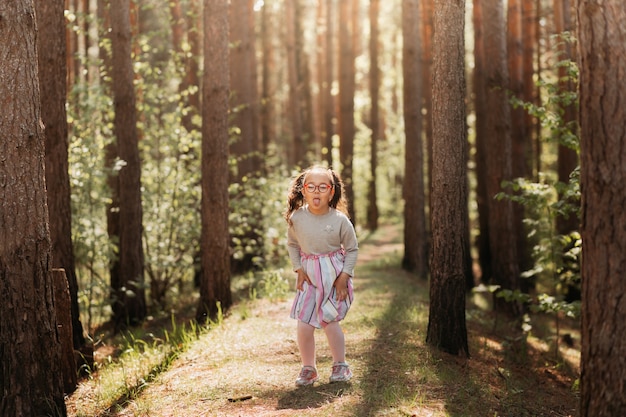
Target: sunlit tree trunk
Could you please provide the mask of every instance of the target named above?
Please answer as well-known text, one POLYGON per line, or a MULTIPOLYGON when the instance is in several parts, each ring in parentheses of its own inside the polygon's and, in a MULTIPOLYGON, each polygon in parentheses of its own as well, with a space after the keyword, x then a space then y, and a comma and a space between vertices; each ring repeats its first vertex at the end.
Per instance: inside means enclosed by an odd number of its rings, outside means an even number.
POLYGON ((202 271, 200 281, 200 298, 196 314, 197 321, 202 322, 216 318, 220 309, 225 312, 232 304, 232 296, 230 286, 230 246, 228 218, 229 208, 228 185, 228 165, 229 149, 228 145, 229 73, 229 37, 228 0, 204 0, 204 61, 202 127, 202 200, 201 205, 202 227, 201 241, 202 251, 202 271))
POLYGON ((274 56, 273 38, 275 34, 274 26, 276 21, 275 16, 271 8, 271 2, 265 1, 262 8, 261 23, 262 61, 261 67, 262 71, 261 76, 262 80, 261 93, 261 106, 260 110, 261 116, 260 120, 262 149, 263 154, 267 154, 268 149, 270 145, 275 139, 274 117, 275 113, 274 107, 275 103, 273 78, 272 74, 275 69, 274 56))
POLYGON ((428 245, 426 232, 424 186, 424 163, 422 133, 422 116, 421 112, 422 94, 421 62, 418 0, 402 0, 403 63, 403 90, 405 137, 405 181, 403 190, 404 200, 404 254, 402 265, 404 269, 414 272, 421 278, 425 278, 428 270, 428 245))
MULTIPOLYGON (((512 202, 506 199, 496 200, 495 196, 502 191, 501 182, 512 180, 512 164, 511 123, 510 106, 506 91, 509 84, 506 55, 506 32, 502 0, 483 0, 483 33, 485 57, 490 57, 485 63, 486 77, 485 89, 486 93, 486 175, 487 202, 489 209, 489 237, 492 265, 492 282, 502 289, 515 290, 520 288, 517 243, 513 218, 513 209, 512 202)), ((503 298, 495 297, 495 309, 517 317, 521 312, 516 303, 508 303, 503 298)))
POLYGON ((356 223, 354 204, 353 171, 354 145, 355 125, 354 114, 355 68, 351 21, 352 17, 351 8, 352 2, 347 0, 339 2, 339 28, 338 33, 339 39, 339 125, 340 147, 339 151, 341 168, 341 175, 345 185, 346 196, 349 206, 349 213, 353 223, 356 223))
POLYGON ((623 78, 626 65, 626 26, 626 4, 621 0, 578 0, 580 91, 582 220, 582 266, 581 397, 580 416, 585 417, 605 417, 623 415, 626 410, 626 336, 626 297, 626 234, 624 230, 626 223, 626 189, 624 185, 626 178, 626 126, 624 122, 626 118, 626 89, 623 78))
POLYGON ((112 0, 110 9, 111 21, 112 56, 112 87, 115 115, 114 128, 117 156, 120 162, 117 177, 119 193, 119 234, 112 237, 112 242, 117 248, 117 266, 111 270, 111 285, 113 292, 113 318, 117 326, 133 325, 141 322, 147 314, 144 284, 144 258, 142 240, 141 165, 138 146, 137 116, 135 104, 134 76, 131 52, 130 0, 112 0))
MULTIPOLYGON (((67 416, 63 393, 63 381, 60 364, 61 351, 53 295, 53 285, 50 272, 51 260, 51 248, 45 178, 45 140, 41 119, 38 69, 36 17, 33 0, 16 0, 1 4, 0 45, 0 80, 0 100, 3 104, 0 113, 0 293, 2 297, 0 304, 0 414, 4 416, 16 416, 33 417, 50 415, 67 416)), ((58 58, 65 58, 62 52, 58 58)))
POLYGON ((335 34, 334 15, 333 11, 337 9, 335 9, 333 0, 320 0, 326 2, 326 25, 325 48, 325 60, 326 64, 325 77, 325 81, 323 88, 324 100, 323 98, 324 108, 322 113, 324 133, 323 147, 326 148, 325 159, 329 166, 333 166, 333 146, 332 137, 335 131, 333 123, 333 118, 335 114, 335 101, 332 92, 332 88, 335 74, 334 67, 335 60, 334 57, 335 51, 334 44, 335 34))
MULTIPOLYGON (((198 87, 199 89, 198 74, 198 34, 199 28, 197 23, 198 19, 198 13, 197 6, 193 6, 186 10, 181 6, 181 0, 174 0, 169 3, 171 18, 172 43, 173 49, 176 54, 175 58, 178 65, 182 66, 180 73, 182 77, 179 86, 179 91, 182 95, 181 99, 186 107, 186 110, 182 117, 182 124, 188 132, 196 130, 200 127, 194 124, 194 120, 199 114, 200 108, 198 87)), ((197 1, 192 1, 190 5, 195 5, 197 1)))
POLYGON ((301 107, 302 102, 298 66, 297 36, 296 6, 293 1, 285 2, 286 22, 287 62, 287 66, 289 85, 289 113, 291 117, 292 139, 293 144, 290 161, 292 166, 304 166, 308 165, 307 151, 308 151, 308 143, 305 137, 303 123, 301 107))
POLYGON ((189 93, 188 102, 190 113, 184 117, 183 122, 186 127, 196 129, 198 128, 197 123, 193 123, 194 116, 200 116, 201 107, 200 76, 201 45, 202 17, 201 0, 192 0, 189 4, 189 11, 186 15, 187 41, 189 44, 189 55, 186 60, 185 83, 186 87, 197 87, 189 93))
POLYGON ((66 46, 64 9, 62 1, 36 0, 37 21, 39 30, 39 75, 41 99, 41 114, 45 129, 46 179, 52 257, 51 268, 63 268, 68 282, 73 332, 73 347, 78 350, 83 348, 85 340, 78 303, 78 289, 72 240, 72 225, 71 200, 68 155, 68 128, 66 114, 66 46))
POLYGON ((326 133, 324 130, 324 101, 326 93, 326 49, 324 45, 326 38, 326 0, 317 0, 317 4, 315 7, 315 20, 316 24, 315 37, 315 73, 313 77, 316 81, 318 86, 317 91, 313 95, 313 106, 316 112, 314 121, 315 143, 315 150, 314 159, 321 162, 325 157, 325 151, 326 133))
POLYGON ((232 83, 231 98, 231 124, 238 131, 231 145, 231 154, 237 158, 237 172, 235 178, 239 180, 259 169, 258 156, 254 153, 260 150, 257 146, 259 142, 258 135, 258 118, 255 114, 258 110, 258 95, 256 82, 253 75, 257 73, 252 69, 256 66, 254 34, 250 25, 250 19, 253 12, 252 5, 249 0, 233 0, 230 6, 230 40, 231 44, 230 63, 230 78, 232 83))
MULTIPOLYGON (((302 115, 303 131, 309 153, 315 149, 315 145, 318 141, 314 122, 317 110, 313 104, 312 81, 311 68, 307 45, 307 39, 305 39, 304 34, 307 23, 305 19, 305 10, 306 12, 305 2, 299 0, 295 2, 296 10, 296 38, 297 68, 299 83, 300 81, 301 97, 300 110, 302 115)), ((316 163, 318 158, 315 158, 316 163)))
POLYGON ((465 104, 464 35, 465 0, 435 0, 434 6, 433 83, 433 135, 432 244, 429 321, 426 342, 440 350, 454 355, 469 356, 465 315, 466 269, 465 264, 467 257, 464 252, 469 248, 466 243, 467 215, 467 138, 465 104))
POLYGON ((379 30, 378 17, 380 10, 380 0, 371 0, 370 5, 370 45, 369 49, 370 53, 370 86, 371 106, 370 125, 371 131, 370 158, 370 177, 368 192, 367 225, 369 230, 376 230, 378 226, 378 210, 376 185, 378 158, 378 141, 380 134, 379 98, 380 80, 380 72, 378 60, 378 52, 379 30))

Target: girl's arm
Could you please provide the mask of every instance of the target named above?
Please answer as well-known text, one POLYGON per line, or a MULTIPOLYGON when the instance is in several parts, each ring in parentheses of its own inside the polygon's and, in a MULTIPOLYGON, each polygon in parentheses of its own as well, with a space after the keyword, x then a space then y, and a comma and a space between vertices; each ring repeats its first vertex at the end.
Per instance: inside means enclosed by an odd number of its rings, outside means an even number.
POLYGON ((345 252, 345 255, 343 271, 349 276, 354 276, 354 267, 355 269, 358 253, 358 243, 354 227, 348 218, 346 216, 345 220, 341 226, 340 232, 341 244, 345 252))

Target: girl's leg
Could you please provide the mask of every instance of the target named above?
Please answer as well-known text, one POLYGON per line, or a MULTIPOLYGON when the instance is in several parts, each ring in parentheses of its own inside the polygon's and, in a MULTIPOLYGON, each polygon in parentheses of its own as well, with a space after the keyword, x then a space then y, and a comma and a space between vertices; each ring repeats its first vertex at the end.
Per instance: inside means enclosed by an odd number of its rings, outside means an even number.
POLYGON ((316 362, 315 341, 314 334, 315 328, 307 323, 298 320, 297 329, 297 341, 303 366, 309 366, 316 367, 316 362))
POLYGON ((340 322, 330 322, 324 329, 326 336, 328 340, 329 346, 334 363, 345 362, 345 341, 344 334, 339 323, 340 322))

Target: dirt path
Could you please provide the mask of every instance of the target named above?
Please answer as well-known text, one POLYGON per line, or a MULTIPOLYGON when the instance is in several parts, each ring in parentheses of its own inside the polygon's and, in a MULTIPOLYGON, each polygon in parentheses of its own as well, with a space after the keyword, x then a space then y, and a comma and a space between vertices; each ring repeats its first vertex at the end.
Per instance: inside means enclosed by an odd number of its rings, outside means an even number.
MULTIPOLYGON (((293 385, 300 367, 298 351, 295 339, 295 322, 287 316, 292 302, 289 297, 281 300, 257 300, 236 306, 221 327, 214 329, 197 342, 174 363, 169 370, 154 381, 118 416, 256 416, 332 415, 334 411, 356 405, 361 401, 359 391, 352 388, 359 383, 362 365, 358 355, 349 358, 356 377, 349 384, 327 384, 331 363, 330 354, 323 332, 316 332, 320 381, 315 387, 299 389, 293 385)), ((360 243, 359 265, 375 261, 402 249, 398 227, 389 227, 360 243)), ((361 321, 366 313, 358 302, 359 283, 355 283, 357 300, 344 324, 349 357, 358 341, 350 337, 350 318, 361 321)), ((375 329, 367 336, 373 341, 375 329)))

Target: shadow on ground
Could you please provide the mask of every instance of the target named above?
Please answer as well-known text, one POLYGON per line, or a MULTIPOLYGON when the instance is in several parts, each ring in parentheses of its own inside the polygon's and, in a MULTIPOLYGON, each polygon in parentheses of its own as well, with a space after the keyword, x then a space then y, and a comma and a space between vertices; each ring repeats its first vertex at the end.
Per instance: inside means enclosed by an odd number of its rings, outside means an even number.
POLYGON ((318 408, 329 403, 331 403, 351 390, 352 386, 350 382, 341 382, 337 383, 329 383, 306 387, 296 388, 290 391, 284 393, 279 397, 277 409, 291 409, 296 410, 318 408))

